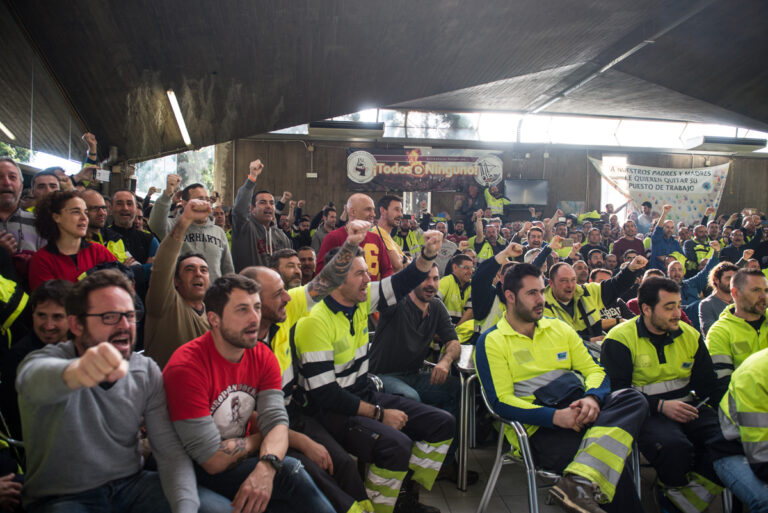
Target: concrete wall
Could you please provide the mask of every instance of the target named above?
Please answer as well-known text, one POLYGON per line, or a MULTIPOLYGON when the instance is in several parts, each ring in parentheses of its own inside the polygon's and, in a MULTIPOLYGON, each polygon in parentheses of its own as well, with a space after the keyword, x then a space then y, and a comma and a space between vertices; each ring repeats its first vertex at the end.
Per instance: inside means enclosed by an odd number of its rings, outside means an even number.
MULTIPOLYGON (((216 146, 215 162, 216 189, 220 191, 228 204, 232 204, 236 191, 246 178, 250 161, 260 158, 265 162, 265 170, 257 187, 270 190, 278 196, 285 190, 291 190, 295 199, 306 199, 305 212, 312 215, 330 201, 342 206, 349 194, 346 184, 346 151, 348 147, 372 147, 372 143, 325 141, 306 142, 299 140, 244 139, 216 146), (307 178, 305 174, 311 170, 317 173, 318 178, 307 178)), ((492 149, 503 150, 505 179, 545 179, 549 181, 549 204, 544 209, 544 215, 549 216, 560 200, 585 201, 590 209, 600 208, 600 176, 589 163, 587 157, 602 158, 603 152, 586 148, 557 148, 533 145, 498 145, 492 149)), ((727 185, 720 207, 720 212, 730 212, 746 207, 754 207, 768 212, 768 159, 744 158, 735 157, 732 162, 727 185)), ((626 155, 631 164, 660 167, 701 167, 708 157, 712 166, 728 162, 728 157, 640 152, 624 152, 613 150, 605 155, 626 155)), ((454 193, 432 193, 432 211, 453 212, 454 193)), ((465 148, 490 148, 486 145, 467 143, 458 147, 465 148)), ((374 201, 384 193, 371 193, 374 201)), ((401 145, 385 144, 386 148, 397 148, 401 145)), ((522 219, 528 213, 520 212, 518 217, 522 219)), ((433 142, 431 147, 441 147, 433 142)))

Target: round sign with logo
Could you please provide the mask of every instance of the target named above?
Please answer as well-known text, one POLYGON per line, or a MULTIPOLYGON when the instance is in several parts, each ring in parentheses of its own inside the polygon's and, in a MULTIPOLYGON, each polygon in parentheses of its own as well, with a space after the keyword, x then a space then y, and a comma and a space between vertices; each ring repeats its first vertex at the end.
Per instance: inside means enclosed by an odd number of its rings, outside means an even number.
POLYGON ((354 182, 361 184, 369 183, 374 177, 374 170, 377 162, 373 155, 365 151, 357 151, 352 153, 348 157, 348 163, 347 168, 348 178, 354 182))
POLYGON ((494 155, 486 155, 478 158, 475 163, 479 173, 475 176, 476 181, 483 187, 488 187, 499 184, 503 178, 503 164, 500 158, 494 155))

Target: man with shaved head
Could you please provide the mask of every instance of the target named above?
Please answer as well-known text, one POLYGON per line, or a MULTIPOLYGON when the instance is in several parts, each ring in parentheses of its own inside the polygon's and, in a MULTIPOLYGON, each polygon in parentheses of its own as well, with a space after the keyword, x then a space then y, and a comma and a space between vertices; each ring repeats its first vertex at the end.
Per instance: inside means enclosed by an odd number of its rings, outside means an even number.
MULTIPOLYGON (((379 235, 374 232, 368 232, 360 246, 364 253, 369 275, 372 281, 378 281, 393 274, 393 270, 385 244, 379 235)), ((373 200, 367 194, 355 193, 348 198, 347 205, 349 220, 357 220, 374 223, 376 213, 373 200)), ((331 232, 324 238, 317 256, 317 273, 321 272, 324 266, 325 256, 331 249, 342 246, 347 237, 347 232, 344 226, 331 232)))
POLYGON ((261 287, 261 318, 257 339, 271 348, 277 358, 281 374, 281 383, 289 419, 289 449, 287 454, 301 461, 309 474, 338 511, 359 511, 353 508, 359 503, 360 509, 370 508, 365 488, 357 471, 357 466, 346 452, 314 418, 306 416, 302 413, 303 396, 293 400, 297 382, 293 364, 289 333, 299 319, 306 316, 314 305, 318 303, 345 280, 360 244, 368 232, 370 224, 360 220, 352 220, 344 228, 348 233, 345 241, 329 264, 306 285, 292 288, 286 286, 280 274, 273 269, 261 266, 253 266, 242 269, 241 274, 258 282, 261 287))

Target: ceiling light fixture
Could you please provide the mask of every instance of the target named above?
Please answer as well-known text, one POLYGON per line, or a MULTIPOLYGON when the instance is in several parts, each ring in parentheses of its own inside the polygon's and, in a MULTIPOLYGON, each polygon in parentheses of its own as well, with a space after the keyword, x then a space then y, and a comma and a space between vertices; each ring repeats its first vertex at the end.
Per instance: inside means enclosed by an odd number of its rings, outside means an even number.
POLYGON ((15 135, 1 122, 0 123, 0 129, 9 139, 14 140, 16 139, 15 135))
POLYGON ((718 152, 734 154, 735 153, 747 153, 756 151, 765 148, 768 141, 766 139, 748 138, 739 138, 712 136, 704 135, 686 140, 684 146, 688 150, 697 151, 718 152))
POLYGON ((179 129, 184 142, 187 147, 192 147, 191 139, 181 112, 179 104, 173 89, 167 90, 167 95, 179 129))

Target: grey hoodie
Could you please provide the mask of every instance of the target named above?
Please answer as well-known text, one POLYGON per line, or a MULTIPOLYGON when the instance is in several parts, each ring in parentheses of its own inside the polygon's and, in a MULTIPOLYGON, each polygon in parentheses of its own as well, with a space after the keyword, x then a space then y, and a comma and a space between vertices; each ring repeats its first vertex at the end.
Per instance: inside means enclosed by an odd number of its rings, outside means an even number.
MULTIPOLYGON (((185 240, 181 250, 181 254, 192 253, 198 253, 204 256, 209 268, 209 276, 210 282, 223 275, 235 273, 227 237, 223 229, 216 225, 209 219, 204 225, 192 223, 185 234, 185 240)), ((156 201, 149 219, 149 228, 162 240, 170 232, 177 220, 168 217, 170 209, 171 198, 162 193, 156 201)))
POLYGON ((250 214, 251 199, 256 185, 252 180, 246 179, 245 184, 238 190, 232 212, 232 254, 235 267, 237 272, 246 267, 255 265, 268 267, 271 263, 271 255, 279 249, 292 248, 291 242, 285 234, 273 221, 268 228, 257 222, 255 218, 250 214))

